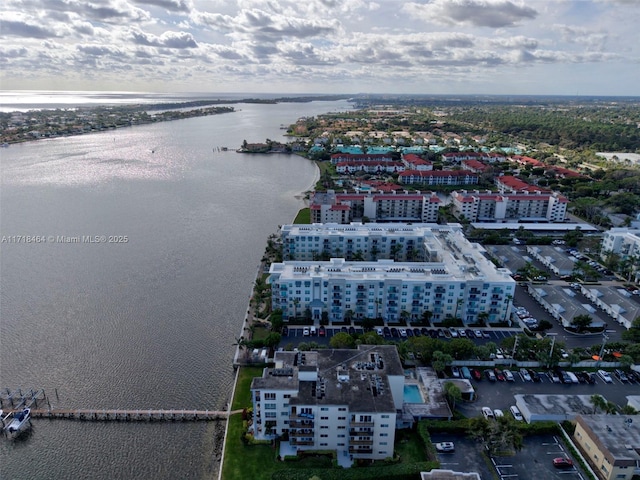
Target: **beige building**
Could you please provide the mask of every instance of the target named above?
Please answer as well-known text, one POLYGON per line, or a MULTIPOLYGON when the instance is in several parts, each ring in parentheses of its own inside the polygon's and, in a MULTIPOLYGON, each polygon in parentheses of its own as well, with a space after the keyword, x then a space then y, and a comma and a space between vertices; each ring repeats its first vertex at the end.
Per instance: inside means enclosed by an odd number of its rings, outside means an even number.
POLYGON ((637 416, 627 415, 586 415, 576 417, 577 424, 573 439, 593 469, 602 480, 631 480, 634 475, 640 474, 640 422, 637 416))
POLYGON ((438 469, 434 469, 429 472, 421 472, 421 480, 482 480, 479 474, 475 472, 458 472, 451 470, 438 469))

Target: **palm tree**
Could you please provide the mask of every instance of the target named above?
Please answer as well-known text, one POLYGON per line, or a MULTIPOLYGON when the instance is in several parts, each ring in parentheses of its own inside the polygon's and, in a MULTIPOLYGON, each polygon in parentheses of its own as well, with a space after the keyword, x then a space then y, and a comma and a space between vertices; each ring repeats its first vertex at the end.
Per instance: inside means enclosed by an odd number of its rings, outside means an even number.
POLYGON ((462 400, 462 394, 460 388, 451 382, 445 382, 443 386, 444 388, 445 396, 450 407, 453 412, 455 410, 456 402, 462 400))
POLYGON ((296 297, 291 301, 293 301, 294 309, 294 318, 298 317, 297 316, 297 307, 298 307, 300 303, 300 299, 296 297))
POLYGON ((594 412, 592 413, 596 414, 598 409, 599 408, 604 411, 606 410, 607 406, 607 402, 602 395, 596 394, 594 394, 590 396, 590 400, 594 407, 594 412))

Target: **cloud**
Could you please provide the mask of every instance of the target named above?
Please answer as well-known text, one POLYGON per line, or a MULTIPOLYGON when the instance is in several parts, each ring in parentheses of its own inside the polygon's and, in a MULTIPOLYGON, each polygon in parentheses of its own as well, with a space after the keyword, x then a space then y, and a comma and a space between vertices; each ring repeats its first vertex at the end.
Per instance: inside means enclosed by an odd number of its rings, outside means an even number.
POLYGON ((141 5, 147 5, 159 7, 171 11, 176 12, 180 12, 189 13, 193 9, 193 5, 191 0, 134 0, 135 3, 141 5))
POLYGON ((523 4, 519 5, 509 0, 434 0, 430 3, 424 4, 408 3, 403 6, 404 11, 421 19, 435 23, 443 23, 451 25, 469 25, 479 27, 500 28, 517 26, 522 20, 534 20, 538 14, 536 10, 523 4))
POLYGON ((148 46, 163 47, 173 49, 180 49, 197 48, 198 46, 192 34, 187 32, 166 32, 159 36, 156 36, 152 34, 145 33, 139 30, 132 30, 131 35, 135 44, 148 46))
POLYGON ((19 20, 1 20, 0 38, 5 37, 22 37, 40 39, 53 38, 58 36, 57 32, 50 28, 19 20))

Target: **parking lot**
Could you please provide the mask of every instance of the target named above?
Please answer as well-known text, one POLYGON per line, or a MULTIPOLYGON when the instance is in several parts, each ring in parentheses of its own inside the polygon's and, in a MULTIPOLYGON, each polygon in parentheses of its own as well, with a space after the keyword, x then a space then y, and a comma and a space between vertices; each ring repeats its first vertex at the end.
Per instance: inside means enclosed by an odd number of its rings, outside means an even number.
POLYGON ((512 479, 530 479, 534 478, 545 479, 551 479, 560 478, 569 480, 586 478, 581 471, 577 463, 557 436, 549 435, 537 435, 524 438, 524 444, 523 449, 512 456, 491 458, 494 467, 501 480, 512 479), (571 468, 558 469, 553 466, 553 459, 561 457, 570 458, 574 464, 571 468))
POLYGON ((557 436, 551 435, 540 435, 525 437, 523 450, 509 456, 495 456, 490 458, 491 468, 483 458, 482 445, 474 440, 458 435, 434 433, 431 437, 433 443, 442 442, 453 442, 455 446, 455 451, 451 453, 438 453, 438 459, 443 469, 467 472, 478 472, 483 479, 498 478, 502 480, 559 479, 573 480, 586 478, 577 465, 577 463, 557 436), (553 458, 563 457, 571 459, 575 465, 570 468, 560 469, 553 467, 553 458))

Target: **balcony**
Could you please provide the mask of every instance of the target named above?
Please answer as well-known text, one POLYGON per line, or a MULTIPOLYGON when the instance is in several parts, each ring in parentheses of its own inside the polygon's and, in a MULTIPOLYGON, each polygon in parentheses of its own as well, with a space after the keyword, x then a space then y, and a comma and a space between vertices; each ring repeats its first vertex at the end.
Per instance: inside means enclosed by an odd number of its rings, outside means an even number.
POLYGON ((289 424, 291 428, 314 428, 314 421, 305 419, 299 419, 297 420, 290 420, 289 424))
POLYGON ((352 438, 350 438, 350 444, 353 445, 373 445, 373 438, 372 438, 365 440, 361 439, 359 440, 355 440, 352 438))
POLYGON ((349 447, 349 453, 356 454, 372 454, 374 449, 370 448, 361 448, 349 447))
POLYGON ((314 430, 312 429, 300 429, 297 431, 290 431, 289 434, 290 437, 307 437, 314 436, 314 430))
POLYGON ((293 439, 292 438, 291 443, 293 445, 308 446, 312 446, 316 443, 313 441, 302 441, 300 440, 296 441, 293 439))
POLYGON ((349 429, 349 434, 352 436, 365 436, 372 435, 373 433, 373 429, 371 428, 367 428, 357 429, 353 427, 349 429))
POLYGON ((372 428, 376 425, 375 424, 374 422, 363 422, 351 421, 350 424, 351 429, 356 428, 360 428, 367 427, 372 428))

